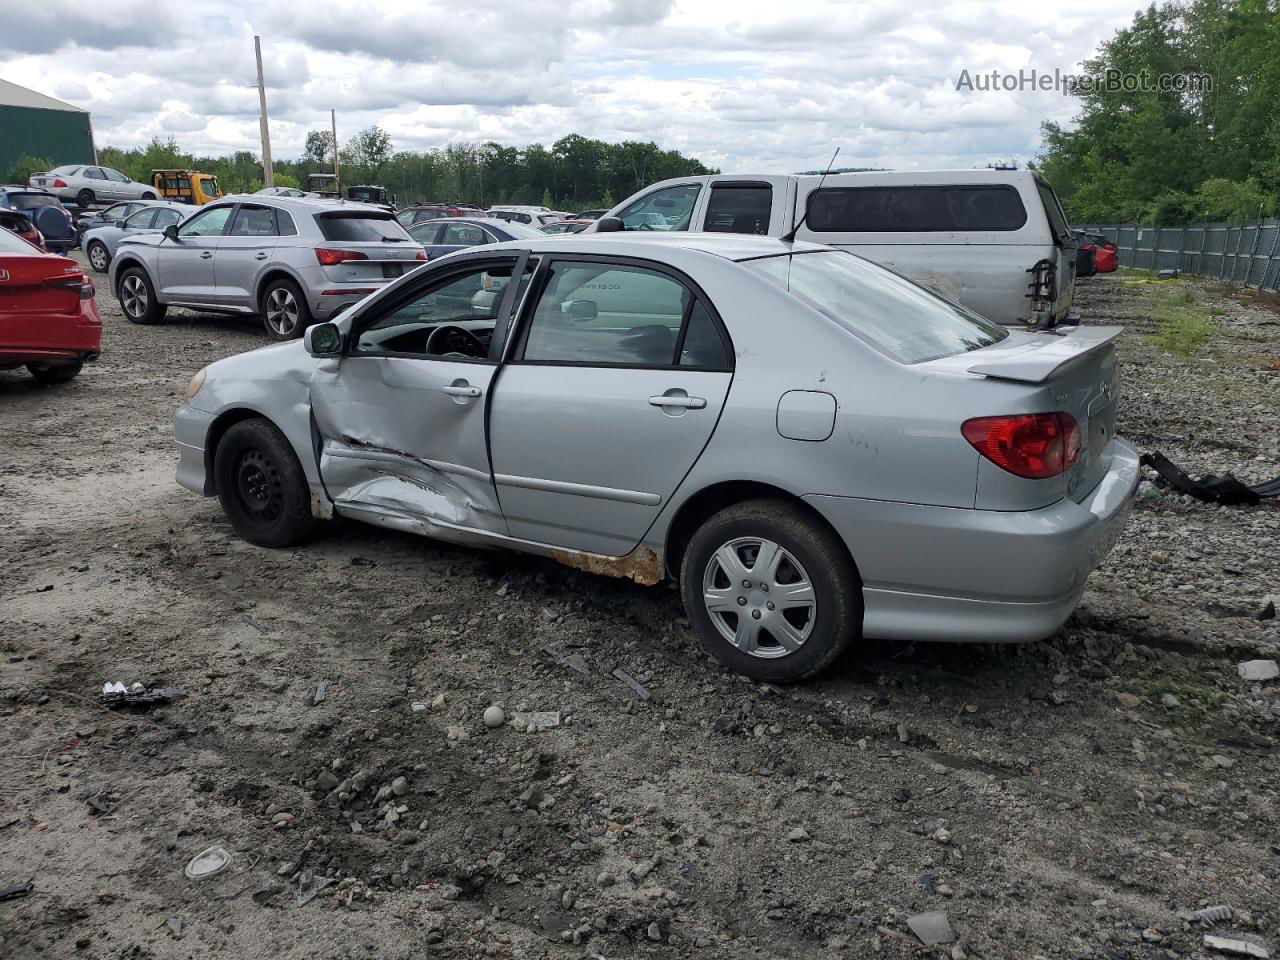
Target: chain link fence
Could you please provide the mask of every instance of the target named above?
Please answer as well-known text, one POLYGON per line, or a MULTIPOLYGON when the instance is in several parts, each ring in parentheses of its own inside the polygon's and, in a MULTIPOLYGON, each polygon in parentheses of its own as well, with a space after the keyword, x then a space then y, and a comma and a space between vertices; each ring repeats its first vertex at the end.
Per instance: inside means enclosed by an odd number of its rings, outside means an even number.
POLYGON ((1089 232, 1103 234, 1116 243, 1120 265, 1151 270, 1175 268, 1183 273, 1213 278, 1236 285, 1252 287, 1272 292, 1280 292, 1280 219, 1269 218, 1264 220, 1241 224, 1205 223, 1174 227, 1159 227, 1128 224, 1092 225, 1081 228, 1089 232))

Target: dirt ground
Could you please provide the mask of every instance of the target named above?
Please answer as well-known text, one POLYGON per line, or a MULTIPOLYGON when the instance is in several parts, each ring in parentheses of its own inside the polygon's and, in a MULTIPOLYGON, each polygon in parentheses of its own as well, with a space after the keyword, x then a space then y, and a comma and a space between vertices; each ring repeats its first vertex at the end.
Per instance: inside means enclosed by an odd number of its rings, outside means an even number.
MULTIPOLYGON (((1213 956, 1188 911, 1225 904, 1233 913, 1212 932, 1280 950, 1280 690, 1240 679, 1236 662, 1280 653, 1280 620, 1263 618, 1267 595, 1280 595, 1280 508, 1215 508, 1144 485, 1124 539, 1092 580, 1081 610, 1049 641, 1013 647, 864 643, 819 681, 780 691, 728 674, 700 654, 674 591, 595 577, 545 561, 455 548, 346 522, 298 551, 264 551, 234 537, 217 504, 176 487, 170 419, 188 379, 202 364, 265 342, 254 324, 178 312, 158 328, 129 326, 110 294, 99 292, 105 322, 103 358, 67 387, 41 388, 23 372, 0 373, 0 884, 32 882, 29 895, 0 901, 0 956, 115 958, 726 957, 1176 958, 1213 956), (104 681, 186 687, 185 699, 144 713, 113 712, 94 703, 104 681), (559 713, 559 725, 536 732, 481 721, 490 705, 559 713), (944 910, 957 941, 926 949, 908 929, 908 916, 944 910), (191 881, 183 868, 210 845, 233 855, 223 874, 191 881), (645 686, 648 700, 611 674, 618 667, 645 686)), ((1263 479, 1280 473, 1280 309, 1259 298, 1183 281, 1175 289, 1214 311, 1218 329, 1195 359, 1158 346, 1151 305, 1168 291, 1115 275, 1081 281, 1077 306, 1088 322, 1124 322, 1121 432, 1191 468, 1263 479)))

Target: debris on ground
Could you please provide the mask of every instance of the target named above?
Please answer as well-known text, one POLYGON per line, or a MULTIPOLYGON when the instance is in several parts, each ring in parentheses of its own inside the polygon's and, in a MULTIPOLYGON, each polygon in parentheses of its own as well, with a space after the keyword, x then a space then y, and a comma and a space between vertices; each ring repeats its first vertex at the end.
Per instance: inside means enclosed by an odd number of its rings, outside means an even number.
POLYGON ((516 711, 511 716, 511 722, 517 730, 530 733, 541 732, 559 726, 561 722, 561 714, 557 711, 516 711))
POLYGON ((171 935, 176 939, 181 939, 184 927, 184 922, 180 917, 172 916, 167 919, 166 925, 171 935))
POLYGON ((590 675, 591 671, 588 663, 581 653, 574 651, 566 653, 551 647, 543 647, 545 652, 561 665, 566 666, 583 675, 590 675))
POLYGON ((192 879, 205 879, 213 876, 223 871, 231 863, 232 857, 224 848, 214 846, 206 849, 195 856, 188 864, 185 870, 186 875, 192 879))
POLYGON ((186 695, 185 688, 148 688, 138 681, 128 686, 122 682, 109 682, 104 685, 97 702, 108 707, 146 707, 170 703, 186 695))
POLYGON ((31 882, 12 884, 4 887, 0 887, 0 901, 8 900, 26 896, 30 894, 34 888, 34 884, 31 882))
POLYGON ((652 695, 648 688, 638 680, 619 668, 612 670, 612 675, 624 683, 644 701, 649 701, 652 695))
POLYGON ((483 712, 483 721, 486 726, 490 728, 499 728, 506 722, 506 714, 502 707, 497 705, 492 705, 483 712))
POLYGON ((114 804, 111 799, 111 794, 104 792, 99 792, 88 797, 86 801, 89 806, 95 814, 100 815, 110 814, 114 808, 114 804))
POLYGON ((1224 905, 1217 905, 1190 912, 1185 917, 1190 922, 1211 927, 1218 922, 1230 920, 1233 914, 1231 907, 1224 905))
POLYGON ((955 937, 945 911, 931 911, 907 917, 908 928, 927 946, 953 942, 955 937))
POLYGON ((1266 949, 1251 942, 1205 934, 1203 942, 1205 947, 1230 955, 1254 958, 1258 960, 1269 960, 1270 952, 1266 949))
POLYGON ((327 696, 327 690, 328 686, 327 682, 323 681, 318 684, 314 693, 312 702, 313 706, 317 706, 324 702, 327 696))
POLYGON ((1262 659, 1243 662, 1238 664, 1238 674, 1243 679, 1253 681, 1263 681, 1275 678, 1280 675, 1280 667, 1275 660, 1263 660, 1262 659))

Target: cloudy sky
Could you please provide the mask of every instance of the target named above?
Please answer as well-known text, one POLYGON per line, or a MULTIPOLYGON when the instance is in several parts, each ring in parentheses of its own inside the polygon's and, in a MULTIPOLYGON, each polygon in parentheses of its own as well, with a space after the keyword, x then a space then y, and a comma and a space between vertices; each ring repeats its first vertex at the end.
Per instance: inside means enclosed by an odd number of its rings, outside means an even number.
POLYGON ((981 92, 955 89, 962 72, 1077 71, 1079 62, 1133 16, 1134 7, 1103 0, 1044 5, 1017 0, 917 0, 909 9, 896 4, 831 0, 336 0, 305 4, 292 0, 216 0, 167 4, 144 1, 1 0, 0 76, 91 110, 98 144, 128 147, 171 136, 188 150, 216 153, 259 148, 252 37, 262 35, 273 148, 276 157, 298 156, 307 130, 327 126, 329 108, 337 109, 340 139, 375 122, 390 133, 395 149, 436 147, 452 141, 551 142, 571 131, 607 140, 650 139, 728 171, 786 172, 822 166, 838 144, 841 166, 966 167, 1036 155, 1041 119, 1071 120, 1074 101, 1055 92, 981 92))

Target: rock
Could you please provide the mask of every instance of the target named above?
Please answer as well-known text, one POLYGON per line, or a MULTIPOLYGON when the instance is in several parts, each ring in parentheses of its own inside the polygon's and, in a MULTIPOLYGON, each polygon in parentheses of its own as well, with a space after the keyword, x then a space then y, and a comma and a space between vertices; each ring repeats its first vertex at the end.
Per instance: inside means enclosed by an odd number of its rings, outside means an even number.
POLYGON ((1254 660, 1239 663, 1237 668, 1239 675, 1242 679, 1253 681, 1263 681, 1275 678, 1280 675, 1280 668, 1275 660, 1254 660))
POLYGON ((1117 692, 1112 695, 1114 700, 1121 706, 1127 709, 1135 709, 1140 706, 1142 702, 1141 698, 1134 694, 1126 692, 1117 692))
POLYGON ((1165 693, 1161 699, 1164 706, 1169 709, 1175 709, 1181 706, 1180 700, 1173 693, 1165 693))
POLYGON ((326 793, 330 792, 337 787, 340 782, 337 776, 328 770, 321 772, 315 781, 317 790, 326 793))
POLYGON ((1277 614, 1276 605, 1276 597, 1273 595, 1269 595, 1264 598, 1262 607, 1255 615, 1255 619, 1262 621, 1275 619, 1277 614))
POLYGON ((646 930, 646 935, 647 939, 653 942, 661 942, 663 938, 661 927, 657 922, 651 922, 646 930))
POLYGON ((430 706, 432 710, 442 710, 447 704, 446 695, 442 692, 436 695, 430 702, 430 706))
POLYGON ((789 832, 787 836, 787 840, 794 843, 805 842, 811 839, 804 827, 796 827, 789 832))
POLYGON ((900 743, 907 744, 910 742, 910 734, 908 729, 905 724, 901 723, 897 725, 897 736, 900 743))
POLYGON ((1268 950, 1251 942, 1205 934, 1204 939, 1204 947, 1227 954, 1268 960, 1270 954, 1268 950))
POLYGON ((409 786, 407 780, 404 776, 399 776, 392 781, 390 788, 392 794, 399 797, 409 794, 409 786))
POLYGON ((497 728, 502 726, 506 720, 506 714, 502 707, 495 705, 487 707, 483 714, 483 721, 486 726, 490 728, 497 728))
POLYGON ((909 929, 927 946, 953 942, 955 937, 945 911, 932 911, 909 917, 906 921, 909 929))
POLYGON ((544 797, 543 791, 539 786, 534 785, 527 788, 520 795, 519 799, 522 805, 530 809, 537 809, 544 797))
POLYGON ((561 905, 564 910, 571 910, 576 902, 576 898, 573 892, 567 890, 562 894, 561 901, 561 905))
POLYGON ((616 878, 611 873, 603 872, 596 877, 596 885, 602 888, 612 887, 616 882, 616 878))

